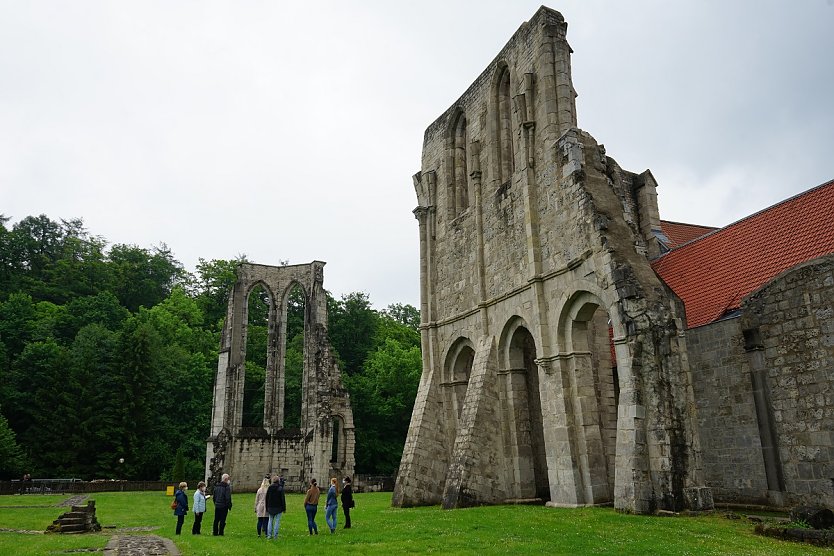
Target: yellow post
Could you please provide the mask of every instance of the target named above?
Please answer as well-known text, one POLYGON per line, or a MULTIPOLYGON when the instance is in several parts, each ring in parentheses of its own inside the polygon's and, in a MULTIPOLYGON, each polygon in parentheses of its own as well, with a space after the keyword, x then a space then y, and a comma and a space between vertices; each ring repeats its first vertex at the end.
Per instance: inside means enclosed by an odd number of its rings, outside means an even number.
POLYGON ((166 489, 166 495, 171 496, 175 495, 174 494, 174 486, 167 486, 166 489))

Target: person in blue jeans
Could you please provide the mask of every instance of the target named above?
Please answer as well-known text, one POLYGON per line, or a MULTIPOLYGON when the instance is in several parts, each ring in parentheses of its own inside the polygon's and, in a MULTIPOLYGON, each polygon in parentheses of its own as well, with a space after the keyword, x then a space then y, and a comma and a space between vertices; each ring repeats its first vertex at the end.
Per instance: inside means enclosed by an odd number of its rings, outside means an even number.
POLYGON ((337 478, 332 478, 330 482, 331 483, 327 493, 326 504, 326 522, 330 528, 331 534, 335 533, 337 526, 337 511, 338 507, 337 496, 337 485, 338 481, 337 478))
POLYGON ((316 479, 310 479, 310 487, 305 495, 304 504, 308 520, 309 535, 318 534, 317 526, 315 521, 320 495, 320 491, 317 485, 316 479))
POLYGON ((177 504, 173 514, 177 517, 176 535, 180 535, 185 516, 189 509, 187 496, 185 492, 187 489, 187 483, 181 482, 178 487, 178 489, 175 493, 175 497, 177 504))
POLYGON ((266 509, 269 516, 267 527, 267 539, 277 539, 279 531, 281 516, 286 510, 286 504, 284 488, 285 482, 283 477, 277 475, 273 477, 273 481, 267 490, 266 495, 266 509))

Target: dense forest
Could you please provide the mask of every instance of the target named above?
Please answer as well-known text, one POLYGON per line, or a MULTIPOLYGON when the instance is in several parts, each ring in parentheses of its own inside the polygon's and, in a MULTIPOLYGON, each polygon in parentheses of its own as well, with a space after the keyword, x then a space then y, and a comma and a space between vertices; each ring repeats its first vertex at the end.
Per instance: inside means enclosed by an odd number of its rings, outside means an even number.
MULTIPOLYGON (((189 273, 164 244, 150 248, 108 242, 86 230, 81 220, 54 221, 45 216, 27 217, 9 227, 10 219, 0 215, 0 478, 16 478, 26 471, 37 477, 97 479, 171 479, 175 463, 185 468, 185 477, 203 477, 219 337, 237 264, 245 260, 200 260, 194 273, 189 273)), ((379 312, 372 307, 368 294, 356 291, 337 300, 328 295, 330 339, 352 401, 356 431, 357 473, 396 473, 421 372, 418 309, 399 303, 379 312)), ((262 415, 268 297, 263 291, 251 294, 243 425, 258 425, 262 415)), ((286 427, 299 426, 303 317, 303 296, 295 292, 289 306, 286 367, 286 427)))

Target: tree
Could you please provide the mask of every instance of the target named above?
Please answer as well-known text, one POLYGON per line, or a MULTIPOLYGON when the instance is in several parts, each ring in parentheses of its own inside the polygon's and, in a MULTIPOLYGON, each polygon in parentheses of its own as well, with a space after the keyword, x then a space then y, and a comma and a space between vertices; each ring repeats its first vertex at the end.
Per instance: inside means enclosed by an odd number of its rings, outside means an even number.
POLYGON ((186 480, 185 473, 185 460, 182 447, 179 447, 176 452, 173 469, 172 470, 172 481, 178 484, 186 480))
POLYGON ((245 255, 241 255, 235 260, 225 260, 215 259, 208 261, 202 258, 198 259, 195 292, 196 299, 205 316, 206 322, 212 329, 219 331, 225 316, 230 292, 237 278, 237 267, 244 262, 248 262, 245 255))
POLYGON ((150 250, 133 245, 116 244, 109 250, 108 257, 113 269, 114 281, 113 290, 122 305, 134 313, 141 307, 150 308, 165 299, 177 284, 185 278, 185 272, 180 262, 174 259, 172 254, 166 245, 162 244, 150 250))
POLYGON ((362 373, 346 377, 345 382, 351 395, 356 431, 356 468, 364 473, 375 473, 394 474, 399 464, 422 370, 421 355, 418 347, 404 347, 394 339, 388 337, 380 347, 367 358, 362 373))
POLYGON ((421 319, 420 311, 412 305, 396 303, 388 306, 383 312, 384 315, 396 321, 401 324, 410 328, 416 331, 419 330, 421 319))
POLYGON ((370 351, 375 347, 376 335, 379 317, 377 312, 372 308, 368 295, 363 292, 354 292, 343 296, 341 301, 330 300, 329 315, 329 338, 343 364, 343 370, 348 376, 361 372, 362 364, 370 351))
POLYGON ((26 459, 22 450, 16 440, 15 433, 10 427, 7 419, 0 412, 0 479, 5 480, 13 478, 20 477, 24 471, 26 463, 26 459))

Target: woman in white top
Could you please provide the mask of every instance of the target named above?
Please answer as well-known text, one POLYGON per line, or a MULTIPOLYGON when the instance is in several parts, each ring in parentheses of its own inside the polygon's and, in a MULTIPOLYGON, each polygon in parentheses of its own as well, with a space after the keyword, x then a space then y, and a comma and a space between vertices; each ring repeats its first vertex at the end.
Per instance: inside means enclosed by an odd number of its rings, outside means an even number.
POLYGON ((266 493, 270 483, 269 477, 265 477, 262 481, 260 488, 256 492, 254 512, 255 511, 258 517, 257 528, 257 532, 259 539, 261 536, 261 531, 263 531, 266 536, 268 530, 267 528, 269 517, 266 508, 266 493))

